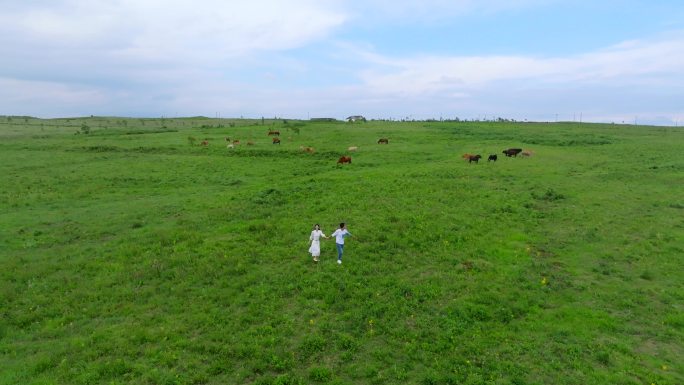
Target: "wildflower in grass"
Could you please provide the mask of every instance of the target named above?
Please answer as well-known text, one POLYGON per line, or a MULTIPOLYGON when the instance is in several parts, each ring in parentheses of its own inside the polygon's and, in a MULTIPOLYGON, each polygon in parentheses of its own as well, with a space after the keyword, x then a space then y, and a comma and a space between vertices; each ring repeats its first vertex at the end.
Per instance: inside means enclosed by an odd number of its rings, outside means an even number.
POLYGON ((542 286, 543 285, 547 285, 548 283, 547 278, 545 277, 543 277, 541 281, 542 286))
POLYGON ((311 324, 309 325, 314 325, 315 321, 312 319, 310 319, 309 323, 311 324))
POLYGON ((661 366, 662 370, 668 370, 668 366, 667 365, 663 365, 661 366))

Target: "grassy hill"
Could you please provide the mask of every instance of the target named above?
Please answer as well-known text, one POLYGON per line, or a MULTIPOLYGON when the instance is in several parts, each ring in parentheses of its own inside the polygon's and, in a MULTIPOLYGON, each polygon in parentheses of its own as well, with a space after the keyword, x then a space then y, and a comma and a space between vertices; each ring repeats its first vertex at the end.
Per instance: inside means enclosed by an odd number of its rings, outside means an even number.
POLYGON ((0 126, 0 384, 666 384, 684 384, 684 360, 684 131, 674 128, 563 123, 410 122, 322 123, 277 120, 76 118, 47 120, 3 117, 0 126), (334 241, 322 243, 322 262, 314 264, 307 252, 309 232, 315 222, 329 235, 344 220, 355 237, 348 238, 343 265, 336 265, 334 241), (532 158, 506 158, 500 152, 509 146, 533 150, 532 158), (350 165, 335 164, 349 146, 359 146, 350 165), (485 160, 471 165, 459 158, 464 153, 481 153, 485 160), (280 129, 282 145, 272 145, 267 130, 280 129), (225 136, 242 141, 234 150, 226 148, 225 136), (315 154, 302 153, 300 146, 314 146, 315 154), (497 163, 485 161, 488 154, 499 154, 497 163), (389 137, 389 145, 375 144, 379 137, 389 137))

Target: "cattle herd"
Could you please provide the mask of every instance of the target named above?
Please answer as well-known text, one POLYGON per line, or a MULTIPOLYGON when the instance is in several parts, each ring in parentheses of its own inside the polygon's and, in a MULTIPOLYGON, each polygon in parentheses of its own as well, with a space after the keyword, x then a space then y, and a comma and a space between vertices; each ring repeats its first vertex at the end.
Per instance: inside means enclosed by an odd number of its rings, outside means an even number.
MULTIPOLYGON (((518 153, 525 157, 529 157, 533 155, 533 152, 530 150, 525 150, 518 148, 510 148, 501 152, 507 157, 517 157, 518 153)), ((483 157, 479 154, 475 155, 467 153, 463 154, 462 158, 466 160, 470 163, 474 162, 477 163, 483 157)), ((492 161, 496 162, 499 157, 495 154, 490 154, 487 160, 488 162, 492 161)))
MULTIPOLYGON (((509 148, 501 152, 507 157, 517 157, 519 154, 524 157, 529 157, 533 155, 532 150, 524 150, 520 148, 509 148)), ((473 154, 467 153, 462 155, 462 158, 470 163, 474 162, 477 164, 482 157, 480 154, 473 154)), ((272 136, 272 144, 281 144, 280 132, 276 130, 269 130, 267 134, 268 136, 272 136)), ((347 163, 351 164, 352 160, 351 155, 340 156, 336 164, 343 164, 347 163)), ((240 144, 240 140, 232 140, 228 137, 226 137, 227 148, 232 149, 240 144)), ((315 149, 313 147, 305 146, 300 146, 301 151, 311 154, 315 153, 315 149)), ((496 162, 499 157, 495 154, 490 154, 487 159, 488 162, 496 162)), ((376 142, 379 144, 389 144, 389 138, 381 138, 376 142)), ((346 151, 353 152, 358 151, 358 146, 349 146, 346 151)), ((199 144, 202 146, 208 146, 209 142, 205 139, 199 144)), ((253 141, 248 141, 246 144, 250 146, 255 144, 253 141)))

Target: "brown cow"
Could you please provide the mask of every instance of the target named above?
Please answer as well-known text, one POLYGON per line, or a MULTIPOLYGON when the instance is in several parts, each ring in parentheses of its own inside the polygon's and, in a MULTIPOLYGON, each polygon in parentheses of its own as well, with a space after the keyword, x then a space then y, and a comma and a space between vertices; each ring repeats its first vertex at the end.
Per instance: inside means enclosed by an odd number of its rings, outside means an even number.
POLYGON ((267 135, 269 136, 272 135, 279 136, 280 134, 280 132, 276 130, 269 130, 267 135))
POLYGON ((339 164, 349 163, 350 164, 352 163, 352 159, 351 156, 341 156, 337 162, 339 164))
POLYGON ((466 153, 462 155, 462 157, 464 160, 468 160, 472 155, 473 157, 473 154, 467 153, 466 153))
POLYGON ((208 146, 209 142, 206 140, 205 140, 201 142, 201 146, 208 146))
POLYGON ((240 140, 234 140, 233 143, 235 145, 239 145, 240 144, 240 140))
POLYGON ((388 138, 380 138, 377 143, 380 144, 389 144, 388 138))
POLYGON ((310 147, 300 146, 300 151, 301 149, 304 153, 305 152, 313 154, 315 151, 313 147, 310 147))
POLYGON ((529 150, 523 150, 521 153, 522 156, 529 157, 533 155, 534 153, 533 151, 529 150))
POLYGON ((272 138, 272 143, 275 144, 280 144, 281 142, 282 141, 278 138, 274 138, 276 137, 272 138))
POLYGON ((470 162, 471 164, 474 160, 475 163, 478 163, 479 159, 483 158, 479 154, 477 155, 472 155, 468 157, 469 164, 470 162))

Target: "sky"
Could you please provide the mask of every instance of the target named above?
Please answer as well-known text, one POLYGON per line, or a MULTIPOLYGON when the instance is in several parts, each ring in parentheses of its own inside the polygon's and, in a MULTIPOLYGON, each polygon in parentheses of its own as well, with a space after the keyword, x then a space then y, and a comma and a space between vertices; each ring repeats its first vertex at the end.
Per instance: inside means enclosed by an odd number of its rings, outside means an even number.
POLYGON ((425 0, 249 0, 0 0, 0 115, 26 115, 46 118, 84 116, 178 117, 183 116, 297 118, 364 116, 370 119, 491 119, 496 117, 534 121, 582 121, 668 125, 684 124, 684 2, 680 0, 425 0))

